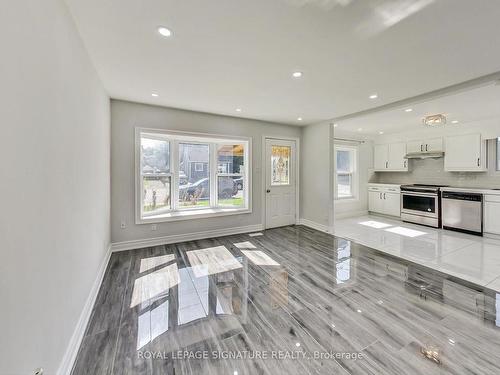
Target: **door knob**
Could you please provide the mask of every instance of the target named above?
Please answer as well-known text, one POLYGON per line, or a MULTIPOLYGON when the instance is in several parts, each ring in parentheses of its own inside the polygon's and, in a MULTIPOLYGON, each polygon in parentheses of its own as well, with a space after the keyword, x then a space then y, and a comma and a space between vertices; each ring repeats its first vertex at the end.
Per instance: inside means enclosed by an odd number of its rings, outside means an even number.
POLYGON ((271 193, 269 192, 272 190, 268 189, 266 191, 267 193, 271 193))

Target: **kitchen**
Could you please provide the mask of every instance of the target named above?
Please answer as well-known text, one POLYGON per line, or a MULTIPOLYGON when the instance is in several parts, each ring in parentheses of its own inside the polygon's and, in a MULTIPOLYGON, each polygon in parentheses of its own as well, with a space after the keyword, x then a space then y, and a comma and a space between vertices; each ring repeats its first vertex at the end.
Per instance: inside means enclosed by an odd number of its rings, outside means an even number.
POLYGON ((394 107, 332 122, 334 133, 334 216, 333 233, 388 253, 485 285, 500 277, 500 108, 500 87, 496 79, 449 88, 448 92, 406 101, 394 107), (355 150, 349 164, 341 152, 349 147, 355 150), (467 254, 467 246, 476 249, 467 254), (492 272, 485 275, 485 268, 492 272), (464 259, 459 257, 464 252, 464 259), (346 171, 350 173, 347 180, 346 171))

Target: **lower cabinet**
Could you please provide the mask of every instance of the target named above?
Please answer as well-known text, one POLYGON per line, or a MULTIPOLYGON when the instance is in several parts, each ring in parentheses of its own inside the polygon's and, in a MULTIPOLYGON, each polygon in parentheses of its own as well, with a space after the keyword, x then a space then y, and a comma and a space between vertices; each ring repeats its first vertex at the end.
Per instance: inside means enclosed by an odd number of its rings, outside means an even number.
POLYGON ((400 217, 400 206, 401 204, 399 188, 393 187, 370 186, 368 191, 369 197, 369 211, 386 215, 395 216, 400 217))
POLYGON ((483 229, 485 233, 490 233, 500 235, 500 196, 494 195, 485 195, 484 200, 484 227, 483 229))

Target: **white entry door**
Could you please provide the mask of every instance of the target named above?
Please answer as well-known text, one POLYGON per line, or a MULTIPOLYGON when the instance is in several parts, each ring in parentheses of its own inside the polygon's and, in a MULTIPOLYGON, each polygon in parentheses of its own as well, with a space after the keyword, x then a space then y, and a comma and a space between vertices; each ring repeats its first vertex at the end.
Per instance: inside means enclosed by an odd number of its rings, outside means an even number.
POLYGON ((289 225, 296 223, 296 145, 294 140, 266 139, 266 162, 265 166, 266 182, 266 228, 270 228, 289 225))

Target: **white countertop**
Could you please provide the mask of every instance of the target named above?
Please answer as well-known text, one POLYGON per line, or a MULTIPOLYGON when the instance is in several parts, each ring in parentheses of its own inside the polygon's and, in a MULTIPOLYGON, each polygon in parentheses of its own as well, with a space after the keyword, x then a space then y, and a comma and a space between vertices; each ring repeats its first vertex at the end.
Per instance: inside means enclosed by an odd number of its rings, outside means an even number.
POLYGON ((470 188, 450 187, 445 187, 441 188, 441 191, 450 191, 459 192, 476 193, 481 194, 496 195, 500 195, 500 190, 496 190, 484 188, 470 188))

